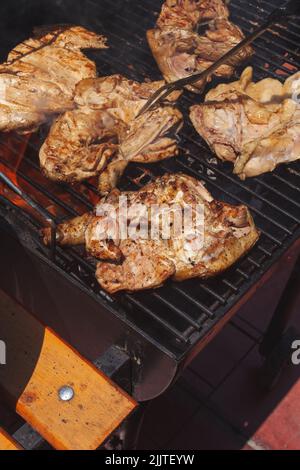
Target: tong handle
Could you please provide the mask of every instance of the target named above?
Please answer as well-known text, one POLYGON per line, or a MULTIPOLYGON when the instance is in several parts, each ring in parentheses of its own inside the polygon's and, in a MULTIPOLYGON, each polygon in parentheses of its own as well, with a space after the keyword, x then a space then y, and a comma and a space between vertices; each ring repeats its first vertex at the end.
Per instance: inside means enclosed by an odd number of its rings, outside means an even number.
POLYGON ((31 207, 36 211, 50 224, 51 230, 51 259, 55 259, 56 247, 56 223, 54 218, 38 203, 30 197, 27 193, 23 192, 21 188, 14 184, 4 173, 0 171, 0 180, 4 183, 14 192, 21 198, 31 207))

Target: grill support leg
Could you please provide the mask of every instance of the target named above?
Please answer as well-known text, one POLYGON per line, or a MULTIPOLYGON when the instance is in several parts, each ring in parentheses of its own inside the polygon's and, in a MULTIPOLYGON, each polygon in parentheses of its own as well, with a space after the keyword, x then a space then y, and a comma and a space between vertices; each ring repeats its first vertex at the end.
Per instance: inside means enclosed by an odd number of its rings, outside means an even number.
POLYGON ((297 258, 290 277, 279 301, 260 347, 260 353, 265 357, 269 355, 274 349, 283 335, 290 321, 299 294, 300 278, 300 272, 299 265, 300 257, 297 258))
POLYGON ((299 296, 300 275, 300 271, 298 263, 300 257, 297 256, 289 279, 276 308, 266 333, 260 347, 260 353, 265 359, 261 372, 261 384, 265 389, 270 390, 276 385, 283 371, 287 365, 291 365, 292 347, 293 341, 300 338, 300 333, 292 326, 288 327, 299 296))
POLYGON ((147 409, 148 403, 146 402, 141 404, 140 404, 138 409, 134 413, 134 414, 127 419, 123 426, 122 440, 123 442, 123 450, 136 450, 138 445, 138 441, 140 436, 140 433, 144 419, 145 413, 147 409))

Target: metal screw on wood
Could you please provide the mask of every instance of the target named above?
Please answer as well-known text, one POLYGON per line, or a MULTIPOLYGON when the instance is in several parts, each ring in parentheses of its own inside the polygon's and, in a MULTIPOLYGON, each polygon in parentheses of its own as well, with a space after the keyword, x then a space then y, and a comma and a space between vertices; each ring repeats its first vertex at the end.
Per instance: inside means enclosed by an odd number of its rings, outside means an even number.
POLYGON ((58 393, 60 400, 65 401, 70 401, 74 396, 74 391, 72 387, 68 386, 64 386, 59 389, 58 393))

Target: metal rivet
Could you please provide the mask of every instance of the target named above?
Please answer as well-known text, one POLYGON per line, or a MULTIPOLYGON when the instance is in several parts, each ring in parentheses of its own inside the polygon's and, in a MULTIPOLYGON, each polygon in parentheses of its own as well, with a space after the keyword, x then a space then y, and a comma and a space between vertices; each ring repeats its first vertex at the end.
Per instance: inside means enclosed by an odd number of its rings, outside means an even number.
POLYGON ((72 387, 68 386, 64 386, 59 389, 58 393, 60 400, 65 401, 70 401, 74 396, 74 391, 72 387))

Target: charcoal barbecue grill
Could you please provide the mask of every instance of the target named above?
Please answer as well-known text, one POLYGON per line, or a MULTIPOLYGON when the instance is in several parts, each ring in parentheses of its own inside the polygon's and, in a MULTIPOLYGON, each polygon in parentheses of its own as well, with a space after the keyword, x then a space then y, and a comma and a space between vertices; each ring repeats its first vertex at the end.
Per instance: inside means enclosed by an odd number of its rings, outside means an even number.
MULTIPOLYGON (((180 135, 180 155, 176 158, 146 166, 130 164, 119 186, 125 190, 137 189, 155 177, 168 172, 184 172, 202 180, 215 198, 233 204, 247 204, 261 233, 261 238, 251 252, 224 273, 208 281, 196 279, 180 283, 169 282, 157 290, 131 294, 123 293, 112 296, 101 290, 95 279, 95 263, 79 248, 55 248, 54 258, 41 241, 39 229, 47 224, 45 219, 5 185, 0 184, 0 194, 1 260, 0 272, 2 288, 35 311, 41 312, 41 317, 68 339, 86 356, 94 361, 115 345, 131 358, 130 376, 118 380, 140 402, 151 400, 172 384, 181 371, 271 275, 281 259, 286 261, 285 268, 291 272, 299 254, 300 224, 300 162, 281 166, 273 172, 243 181, 233 175, 231 165, 217 160, 193 128, 188 117, 189 106, 200 101, 200 97, 185 92, 179 105, 185 116, 185 126, 180 135), (53 306, 59 310, 66 330, 53 311, 53 306), (90 321, 94 328, 82 327, 90 321), (51 302, 45 301, 45 295, 51 296, 51 302), (50 288, 45 291, 45 278, 50 288)), ((119 73, 136 80, 160 79, 161 75, 147 45, 145 31, 154 26, 162 1, 154 0, 123 0, 112 2, 108 0, 84 0, 75 7, 71 1, 59 2, 53 1, 44 6, 32 6, 32 17, 27 17, 21 7, 18 13, 28 20, 8 44, 9 27, 13 19, 7 22, 6 44, 7 50, 30 34, 31 28, 37 24, 66 23, 80 24, 108 36, 109 49, 88 55, 96 61, 101 76, 119 73)), ((10 179, 44 209, 49 220, 53 220, 55 224, 91 209, 98 197, 96 187, 92 181, 73 187, 48 181, 39 171, 38 152, 47 129, 42 129, 32 136, 0 135, 0 168, 10 179)), ((255 55, 248 61, 254 68, 254 78, 258 80, 269 76, 283 80, 300 68, 300 27, 294 19, 286 26, 275 26, 254 43, 255 55)), ((279 0, 232 0, 230 4, 232 20, 248 33, 276 7, 283 3, 279 0)), ((237 78, 247 64, 235 71, 237 78)), ((3 14, 11 14, 11 7, 3 14)), ((210 87, 218 82, 215 78, 210 87)))

